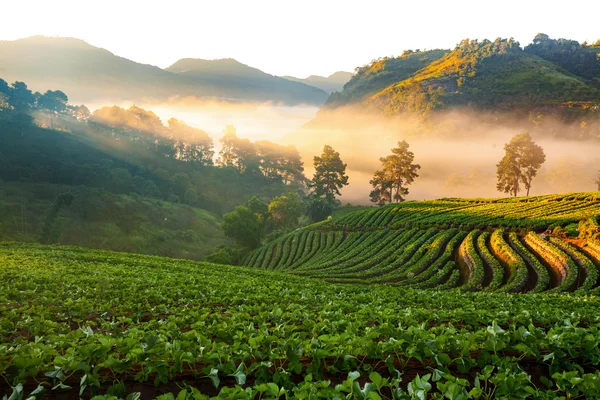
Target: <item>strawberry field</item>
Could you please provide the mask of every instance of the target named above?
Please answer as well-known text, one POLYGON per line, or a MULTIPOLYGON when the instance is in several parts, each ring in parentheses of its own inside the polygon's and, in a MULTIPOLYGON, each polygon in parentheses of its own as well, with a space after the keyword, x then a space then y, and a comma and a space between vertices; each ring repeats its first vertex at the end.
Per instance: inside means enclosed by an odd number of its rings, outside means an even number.
POLYGON ((599 231, 597 218, 600 213, 600 199, 590 192, 582 194, 511 199, 452 199, 424 202, 410 202, 378 208, 366 209, 296 231, 266 245, 252 253, 244 263, 250 267, 275 270, 340 283, 368 284, 383 283, 396 286, 418 288, 459 288, 472 291, 526 292, 531 293, 546 291, 560 292, 569 291, 598 292, 598 267, 600 263, 600 242, 597 236, 599 231), (568 225, 582 231, 575 236, 559 234, 568 225))
POLYGON ((600 248, 598 222, 600 204, 591 194, 565 197, 532 198, 522 204, 517 201, 483 201, 449 200, 405 204, 361 211, 287 234, 250 254, 242 267, 76 248, 12 243, 0 243, 0 395, 8 399, 209 399, 554 399, 597 398, 600 391, 600 303, 598 280, 600 248), (539 234, 549 230, 559 233, 576 223, 578 235, 539 234))

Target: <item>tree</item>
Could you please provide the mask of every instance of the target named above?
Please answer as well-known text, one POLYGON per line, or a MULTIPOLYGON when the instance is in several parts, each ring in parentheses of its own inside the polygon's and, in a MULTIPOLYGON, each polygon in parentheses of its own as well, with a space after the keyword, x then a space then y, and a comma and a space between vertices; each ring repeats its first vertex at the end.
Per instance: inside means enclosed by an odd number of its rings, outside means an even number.
POLYGON ((261 233, 261 228, 258 220, 255 214, 250 209, 245 206, 237 206, 234 211, 223 215, 223 221, 221 225, 226 235, 234 239, 238 245, 252 249, 257 247, 260 245, 261 233))
POLYGON ((597 191, 599 191, 600 193, 600 169, 598 172, 597 179, 596 177, 595 182, 597 186, 597 191))
POLYGON ((228 125, 225 129, 224 135, 220 140, 222 145, 222 149, 219 154, 220 155, 218 163, 221 167, 235 167, 240 173, 249 172, 254 172, 256 167, 258 167, 257 162, 256 150, 254 144, 247 139, 237 137, 235 127, 228 125))
POLYGON ((257 196, 252 196, 246 201, 245 206, 249 209, 256 215, 261 231, 261 238, 265 231, 266 225, 269 214, 269 205, 267 204, 257 196))
POLYGON ((520 183, 524 184, 527 191, 527 196, 529 195, 532 183, 532 179, 537 175, 537 172, 546 159, 545 153, 541 147, 533 142, 532 138, 528 132, 523 132, 513 137, 509 143, 505 145, 505 155, 497 165, 497 189, 502 192, 511 194, 516 197, 521 188, 520 183))
POLYGON ((293 192, 288 193, 274 198, 269 205, 269 213, 273 221, 276 228, 280 228, 287 229, 295 227, 298 223, 298 219, 302 213, 302 204, 297 193, 293 192))
POLYGON ((330 145, 325 145, 321 156, 314 156, 314 163, 315 173, 309 185, 313 190, 313 194, 318 197, 323 197, 333 204, 337 204, 335 197, 340 195, 340 189, 348 185, 348 177, 345 173, 347 165, 343 163, 338 152, 336 152, 330 145))
POLYGON ((370 195, 371 201, 380 205, 389 202, 403 202, 409 191, 406 185, 410 185, 419 176, 416 171, 421 168, 419 164, 414 164, 414 153, 409 150, 409 145, 406 141, 398 142, 398 147, 391 149, 392 154, 385 157, 380 158, 382 165, 382 169, 375 172, 373 179, 369 182, 374 188, 370 195))
POLYGON ((316 197, 314 196, 309 199, 307 206, 306 213, 310 219, 314 222, 319 222, 324 220, 328 218, 333 213, 334 209, 334 204, 333 204, 322 197, 316 197))
POLYGON ((10 103, 16 112, 25 112, 35 105, 35 98, 31 91, 24 82, 16 81, 11 86, 9 98, 10 103))
POLYGON ((89 109, 84 105, 82 104, 83 105, 75 106, 68 106, 67 108, 69 113, 78 120, 85 121, 86 121, 91 117, 91 113, 89 109))
POLYGON ((67 95, 63 92, 59 90, 55 91, 49 90, 38 98, 38 107, 43 108, 50 111, 59 113, 63 113, 67 108, 68 99, 67 95))
POLYGON ((302 160, 295 146, 283 146, 266 140, 262 140, 254 143, 259 168, 263 176, 268 180, 273 180, 280 181, 286 184, 293 182, 300 182, 304 180, 303 173, 304 169, 302 160))
POLYGON ((212 165, 214 153, 213 146, 214 146, 212 138, 205 131, 191 127, 184 122, 171 117, 168 122, 170 136, 176 141, 176 158, 184 161, 197 162, 206 165, 212 165))

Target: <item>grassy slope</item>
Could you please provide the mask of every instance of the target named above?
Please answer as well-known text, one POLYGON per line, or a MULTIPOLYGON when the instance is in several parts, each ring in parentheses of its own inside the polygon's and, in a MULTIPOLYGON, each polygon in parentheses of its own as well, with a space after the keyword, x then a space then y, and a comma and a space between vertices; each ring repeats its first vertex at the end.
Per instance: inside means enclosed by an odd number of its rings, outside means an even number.
POLYGON ((35 241, 39 240, 46 210, 50 209, 54 200, 60 193, 72 193, 75 197, 73 204, 61 211, 56 220, 53 231, 57 243, 97 248, 199 260, 211 252, 217 246, 228 243, 220 226, 218 218, 204 210, 137 196, 118 195, 98 189, 47 184, 17 183, 0 182, 0 240, 35 241))

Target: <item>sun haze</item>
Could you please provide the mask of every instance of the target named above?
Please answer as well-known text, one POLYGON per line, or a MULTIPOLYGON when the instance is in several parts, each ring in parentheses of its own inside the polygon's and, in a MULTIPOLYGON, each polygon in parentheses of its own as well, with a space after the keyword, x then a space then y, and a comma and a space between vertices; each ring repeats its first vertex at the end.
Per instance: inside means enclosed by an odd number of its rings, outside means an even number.
POLYGON ((579 1, 576 7, 541 6, 538 2, 513 1, 493 2, 467 1, 431 1, 425 8, 418 2, 384 1, 373 3, 341 1, 276 1, 272 0, 244 1, 225 0, 217 1, 80 1, 68 0, 46 1, 22 0, 3 3, 0 9, 5 17, 0 27, 0 40, 11 40, 36 35, 76 37, 135 61, 165 68, 177 60, 185 57, 213 59, 230 57, 274 75, 288 75, 303 77, 313 74, 326 76, 340 70, 351 71, 356 67, 385 55, 396 55, 407 49, 452 48, 464 38, 480 38, 513 37, 525 45, 540 31, 556 38, 565 37, 580 41, 597 39, 597 17, 600 11, 600 3, 596 1, 579 1))

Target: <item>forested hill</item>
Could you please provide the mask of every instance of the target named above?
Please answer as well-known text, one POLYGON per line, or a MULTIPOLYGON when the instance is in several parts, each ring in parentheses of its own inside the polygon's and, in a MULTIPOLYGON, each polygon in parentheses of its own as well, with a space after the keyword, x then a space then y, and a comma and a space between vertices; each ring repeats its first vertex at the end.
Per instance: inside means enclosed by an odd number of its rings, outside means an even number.
POLYGON ((295 146, 284 146, 265 140, 254 142, 237 136, 234 127, 228 126, 221 140, 221 151, 216 155, 212 138, 205 132, 172 118, 165 123, 154 113, 135 106, 125 109, 115 106, 102 108, 90 113, 86 107, 69 105, 67 94, 61 91, 32 92, 24 82, 8 83, 0 78, 0 240, 39 241, 196 259, 202 259, 218 246, 229 243, 220 225, 221 216, 251 198, 269 202, 278 196, 290 193, 298 195, 304 186, 303 163, 295 146))
POLYGON ((328 94, 317 88, 270 75, 231 60, 204 61, 210 68, 194 73, 162 69, 156 66, 141 64, 116 55, 104 49, 98 48, 78 39, 36 36, 12 41, 0 41, 0 76, 7 81, 25 81, 34 89, 40 91, 57 88, 67 92, 75 103, 113 103, 121 101, 166 100, 170 98, 190 96, 235 99, 247 101, 271 101, 289 104, 323 104, 328 94), (237 68, 228 75, 215 76, 214 71, 222 70, 226 63, 236 64, 237 68))
POLYGON ((482 109, 514 109, 519 107, 553 106, 567 104, 594 108, 600 104, 600 41, 592 45, 563 39, 554 40, 543 34, 538 34, 531 44, 522 48, 519 43, 511 39, 498 39, 491 41, 464 40, 451 51, 440 50, 407 52, 396 58, 383 58, 358 69, 355 75, 340 93, 333 93, 324 107, 330 109, 345 105, 361 105, 389 115, 396 115, 404 112, 427 113, 432 111, 462 107, 470 107, 482 109))

